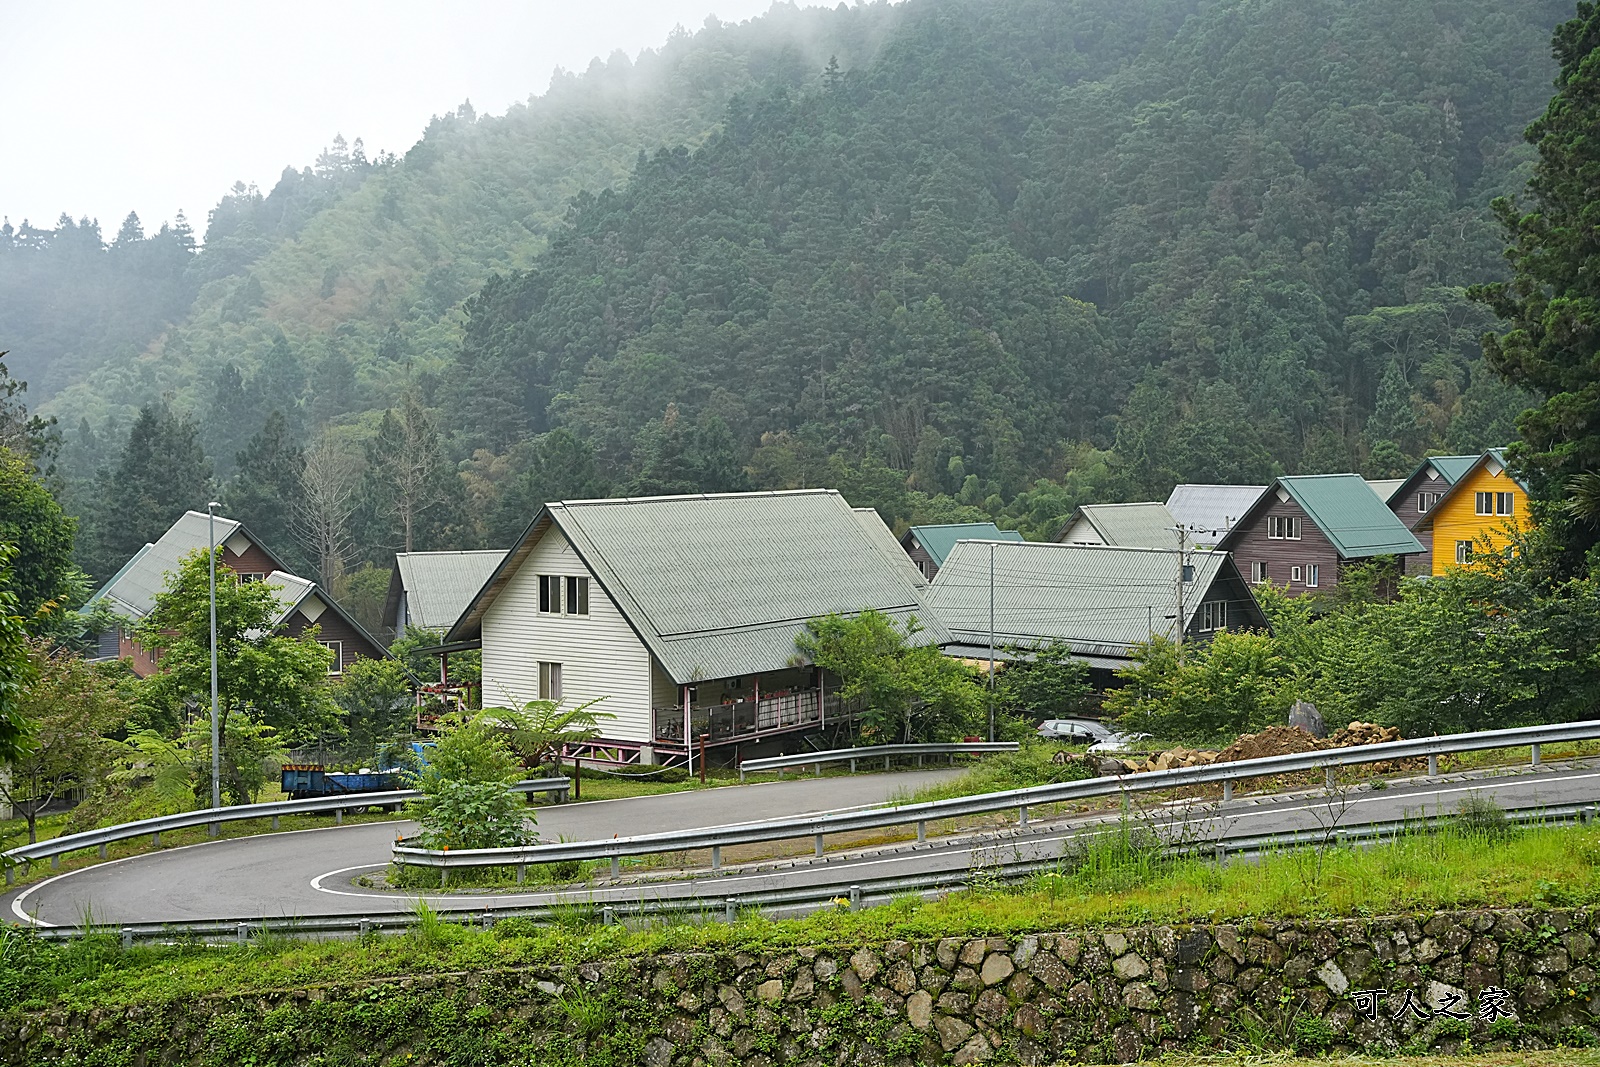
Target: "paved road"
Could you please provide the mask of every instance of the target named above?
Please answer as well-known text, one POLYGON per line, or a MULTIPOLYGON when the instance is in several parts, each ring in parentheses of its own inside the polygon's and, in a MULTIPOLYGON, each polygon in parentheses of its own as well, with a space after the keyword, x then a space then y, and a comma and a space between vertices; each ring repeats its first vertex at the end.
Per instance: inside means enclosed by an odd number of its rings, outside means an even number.
MULTIPOLYGON (((87 868, 26 889, 4 902, 9 918, 31 913, 47 924, 75 925, 91 905, 97 922, 127 922, 372 913, 408 910, 410 899, 360 888, 350 881, 362 871, 383 865, 397 823, 316 830, 212 843, 87 868)), ((1319 828, 1336 819, 1345 827, 1453 810, 1470 794, 1490 796, 1509 809, 1600 801, 1600 769, 1546 768, 1540 772, 1478 781, 1415 782, 1336 798, 1297 796, 1242 798, 1229 804, 1157 809, 1161 818, 1186 821, 1188 832, 1216 839, 1319 828)), ((717 824, 866 803, 949 772, 921 773, 771 784, 701 793, 566 807, 540 816, 544 834, 589 837, 717 824)), ((974 864, 1013 858, 1046 858, 1059 855, 1064 840, 1085 828, 1081 822, 998 843, 958 843, 907 852, 830 858, 829 862, 719 876, 708 893, 705 879, 585 888, 572 895, 587 901, 706 896, 721 897, 809 885, 839 885, 870 877, 967 870, 974 864)), ((474 894, 429 898, 439 909, 476 910, 531 905, 573 896, 550 893, 474 894)))
MULTIPOLYGON (((415 831, 414 823, 386 822, 317 829, 203 843, 84 868, 21 890, 4 899, 0 913, 8 920, 33 916, 49 925, 80 925, 87 910, 97 922, 160 922, 240 916, 281 917, 319 913, 391 910, 366 901, 320 893, 311 887, 313 879, 339 869, 349 878, 386 865, 396 835, 415 831)), ((941 768, 846 777, 810 778, 608 801, 574 803, 538 808, 539 831, 543 840, 586 840, 706 827, 881 804, 893 797, 963 773, 963 769, 941 768)))

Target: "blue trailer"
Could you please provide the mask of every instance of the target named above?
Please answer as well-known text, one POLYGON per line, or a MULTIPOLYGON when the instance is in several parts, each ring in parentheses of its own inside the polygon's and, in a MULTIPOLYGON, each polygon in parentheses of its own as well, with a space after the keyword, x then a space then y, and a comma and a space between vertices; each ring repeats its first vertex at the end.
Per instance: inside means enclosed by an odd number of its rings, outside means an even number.
POLYGON ((345 795, 389 791, 404 788, 397 771, 384 771, 373 773, 348 773, 327 771, 320 765, 287 764, 282 767, 281 788, 292 800, 317 799, 345 795))

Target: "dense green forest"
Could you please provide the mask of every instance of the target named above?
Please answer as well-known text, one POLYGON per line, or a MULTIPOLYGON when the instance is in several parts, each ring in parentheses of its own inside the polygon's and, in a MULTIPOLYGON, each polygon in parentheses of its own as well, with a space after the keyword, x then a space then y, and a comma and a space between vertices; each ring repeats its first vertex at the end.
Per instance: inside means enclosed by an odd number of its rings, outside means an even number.
POLYGON ((92 222, 0 231, 0 350, 65 432, 59 475, 69 507, 83 517, 79 559, 100 576, 218 484, 231 508, 308 568, 361 597, 362 562, 384 563, 394 549, 505 544, 543 499, 590 494, 833 485, 897 522, 990 515, 1033 536, 1050 536, 1078 501, 1163 496, 1175 481, 1263 480, 1276 471, 1400 473, 1429 449, 1472 450, 1509 441, 1526 398, 1486 371, 1477 343, 1493 318, 1463 290, 1507 273, 1490 201, 1524 186, 1534 158, 1521 133, 1551 95, 1550 31, 1572 13, 1571 0, 911 0, 821 11, 783 7, 741 26, 709 24, 633 61, 617 55, 495 119, 462 109, 437 119, 405 156, 372 159, 342 140, 265 195, 240 185, 212 211, 201 248, 181 220, 146 238, 133 218, 108 245, 92 222))

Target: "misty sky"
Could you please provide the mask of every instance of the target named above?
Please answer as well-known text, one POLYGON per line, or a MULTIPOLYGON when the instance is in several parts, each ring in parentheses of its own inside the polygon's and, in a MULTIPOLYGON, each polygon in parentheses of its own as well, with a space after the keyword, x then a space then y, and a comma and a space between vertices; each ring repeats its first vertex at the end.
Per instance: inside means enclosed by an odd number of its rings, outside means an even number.
POLYGON ((401 154, 418 139, 429 118, 470 99, 479 113, 502 113, 509 104, 543 92, 555 67, 582 71, 594 57, 658 46, 677 23, 695 31, 710 13, 732 23, 767 11, 772 0, 480 0, 433 4, 404 0, 277 0, 254 3, 0 0, 0 39, 7 41, 0 82, 0 215, 50 226, 61 213, 98 218, 109 240, 128 211, 136 209, 149 231, 182 209, 199 235, 204 233, 206 213, 237 179, 270 190, 285 165, 307 166, 336 133, 363 139, 369 156, 382 148, 401 154))

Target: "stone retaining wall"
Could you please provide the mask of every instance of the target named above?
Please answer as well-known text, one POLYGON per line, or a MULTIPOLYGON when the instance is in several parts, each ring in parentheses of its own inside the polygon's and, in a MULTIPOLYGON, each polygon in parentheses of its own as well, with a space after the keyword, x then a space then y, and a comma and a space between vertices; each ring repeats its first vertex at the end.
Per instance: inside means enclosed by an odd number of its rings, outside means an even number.
POLYGON ((357 1057, 333 1062, 388 1062, 404 1050, 418 1065, 451 1060, 477 1032, 437 1036, 417 1029, 438 1024, 440 1003, 505 1046, 541 1050, 544 1063, 638 1062, 654 1067, 770 1067, 801 1064, 1126 1062, 1167 1050, 1222 1045, 1380 1051, 1543 1047, 1591 1042, 1600 917, 1585 910, 1516 910, 1343 921, 1289 921, 1064 932, 1014 938, 897 941, 853 948, 811 947, 758 954, 703 954, 585 963, 570 968, 436 976, 178 1005, 143 1012, 144 1030, 118 1014, 4 1018, 0 1032, 6 1062, 73 1062, 63 1050, 89 1051, 114 1040, 136 1043, 152 1062, 217 1062, 204 1054, 225 1031, 236 1049, 253 1027, 273 1030, 285 1063, 317 1056, 317 1026, 290 1041, 281 1035, 298 1012, 351 1036, 357 1057), (389 997, 392 1004, 380 1028, 362 1008, 389 997), (418 1003, 411 1024, 401 1003, 408 996, 418 1003))

